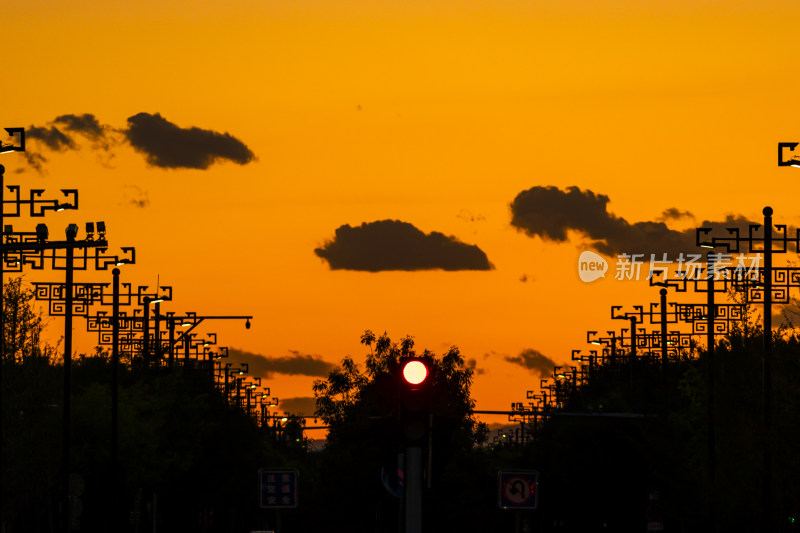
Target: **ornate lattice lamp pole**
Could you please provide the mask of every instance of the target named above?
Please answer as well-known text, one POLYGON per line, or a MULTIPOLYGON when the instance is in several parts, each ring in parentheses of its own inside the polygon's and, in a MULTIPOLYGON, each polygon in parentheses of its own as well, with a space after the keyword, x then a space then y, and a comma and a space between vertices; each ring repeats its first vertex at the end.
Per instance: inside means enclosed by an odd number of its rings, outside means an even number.
POLYGON ((781 279, 779 274, 783 271, 788 274, 796 269, 773 269, 773 254, 787 253, 790 249, 800 251, 800 230, 794 228, 794 235, 788 234, 787 226, 783 224, 773 224, 773 209, 767 205, 762 211, 764 218, 763 225, 749 224, 746 235, 741 234, 740 228, 736 227, 727 228, 728 236, 711 236, 712 228, 703 227, 697 229, 696 239, 698 245, 714 249, 721 248, 728 254, 738 253, 763 254, 764 260, 764 268, 758 271, 758 282, 754 284, 749 283, 753 279, 740 275, 728 281, 725 285, 740 286, 747 281, 749 294, 748 298, 753 295, 752 301, 758 301, 759 297, 763 298, 763 360, 762 389, 765 444, 763 454, 763 475, 762 500, 763 526, 766 531, 774 530, 775 526, 772 508, 772 316, 772 303, 789 301, 789 288, 799 285, 798 279, 791 276, 781 279))
MULTIPOLYGON (((86 270, 92 267, 96 270, 107 270, 109 266, 123 262, 134 263, 134 248, 122 248, 132 256, 124 259, 104 255, 108 248, 105 224, 101 222, 97 226, 97 238, 95 238, 95 225, 89 222, 86 227, 86 239, 77 240, 78 226, 74 223, 67 227, 65 241, 48 241, 49 233, 46 224, 38 224, 36 232, 15 232, 9 227, 4 228, 4 250, 13 251, 21 267, 29 266, 35 270, 49 269, 66 271, 64 287, 55 292, 63 296, 65 331, 65 339, 63 365, 64 369, 63 419, 62 430, 62 527, 65 532, 70 526, 69 476, 71 428, 71 380, 72 346, 72 320, 75 313, 75 293, 74 270, 86 270), (75 250, 83 251, 76 257, 75 250), (93 255, 88 254, 90 249, 95 251, 93 255), (64 255, 59 255, 60 250, 64 250, 64 255)), ((92 297, 93 291, 83 296, 92 297)), ((79 311, 83 309, 79 303, 79 311)))

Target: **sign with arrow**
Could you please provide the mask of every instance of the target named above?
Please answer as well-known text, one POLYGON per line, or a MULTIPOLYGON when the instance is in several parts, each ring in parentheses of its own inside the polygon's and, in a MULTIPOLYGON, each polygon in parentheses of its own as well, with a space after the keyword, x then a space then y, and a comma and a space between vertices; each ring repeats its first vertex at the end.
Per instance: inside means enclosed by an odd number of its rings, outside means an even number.
POLYGON ((501 509, 536 509, 538 501, 538 472, 534 471, 499 471, 498 476, 499 483, 498 490, 498 504, 501 509))

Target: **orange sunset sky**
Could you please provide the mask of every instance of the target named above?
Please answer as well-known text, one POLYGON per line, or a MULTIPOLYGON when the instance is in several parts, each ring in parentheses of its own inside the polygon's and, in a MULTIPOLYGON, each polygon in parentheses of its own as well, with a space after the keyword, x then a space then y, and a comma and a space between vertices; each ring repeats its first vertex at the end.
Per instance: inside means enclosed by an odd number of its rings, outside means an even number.
MULTIPOLYGON (((25 0, 3 5, 2 127, 41 127, 28 135, 28 153, 38 170, 20 152, 1 156, 6 184, 45 189, 51 198, 62 188, 79 188, 81 209, 47 216, 52 237, 72 222, 106 220, 112 252, 121 246, 136 246, 137 265, 124 268, 122 280, 137 285, 173 285, 175 298, 161 310, 220 315, 254 314, 250 331, 240 323, 204 323, 201 332, 216 331, 221 345, 267 358, 264 368, 279 368, 263 380, 282 401, 310 397, 314 375, 293 374, 292 362, 307 355, 337 364, 348 353, 363 362, 362 331, 387 332, 395 341, 412 334, 418 347, 441 353, 454 344, 477 368, 473 389, 478 409, 506 409, 539 385, 540 374, 508 359, 534 349, 560 365, 569 361, 571 349, 586 349, 586 330, 612 330, 609 305, 647 304, 658 296, 646 283, 606 278, 587 285, 577 277, 577 257, 589 245, 585 232, 569 230, 565 241, 546 240, 513 227, 510 205, 520 193, 535 187, 573 187, 608 197, 607 211, 631 223, 660 220, 668 207, 694 215, 666 220, 670 228, 681 230, 736 214, 758 222, 763 206, 772 205, 777 223, 800 224, 794 191, 800 170, 775 165, 777 142, 800 141, 800 71, 795 64, 800 2, 771 0, 407 0, 175 1, 25 0), (479 247, 494 268, 490 270, 369 271, 333 268, 317 254, 339 227, 393 219, 479 247), (196 169, 157 158, 152 142, 168 153, 180 151, 193 126, 211 140, 245 147, 254 155, 238 159, 215 151, 196 169), (103 127, 101 138, 70 130, 63 116, 90 114, 103 127), (33 133, 53 128, 70 137, 71 145, 49 145, 33 133)), ((75 351, 90 352, 95 343, 77 318, 75 351)), ((77 273, 77 281, 110 281, 110 273, 77 273)), ((37 221, 11 220, 17 229, 33 229, 37 221)), ((50 330, 58 338, 64 323, 52 318, 50 330)))

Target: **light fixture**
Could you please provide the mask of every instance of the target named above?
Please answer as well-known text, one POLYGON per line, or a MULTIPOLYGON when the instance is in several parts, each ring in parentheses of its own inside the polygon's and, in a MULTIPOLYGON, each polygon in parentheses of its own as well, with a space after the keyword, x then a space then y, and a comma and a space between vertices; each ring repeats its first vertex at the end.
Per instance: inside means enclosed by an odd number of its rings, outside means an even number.
POLYGON ((245 324, 245 328, 248 329, 250 329, 251 325, 250 321, 251 320, 247 319, 245 324))
POLYGON ((86 226, 85 224, 86 229, 87 239, 92 239, 95 231, 95 227, 93 222, 86 222, 86 226))
MULTIPOLYGON (((46 224, 40 222, 36 228, 37 239, 40 243, 44 243, 47 239, 49 235, 49 231, 46 224)), ((10 230, 11 226, 6 226, 6 230, 10 230)))
POLYGON ((784 148, 787 148, 791 151, 795 151, 794 150, 800 143, 794 142, 779 142, 778 145, 778 166, 792 166, 796 167, 800 166, 800 161, 797 160, 797 156, 793 156, 790 160, 784 160, 783 155, 784 148))
POLYGON ((13 144, 7 144, 0 141, 0 153, 9 153, 13 151, 25 151, 25 141, 24 128, 4 128, 7 133, 11 136, 14 136, 15 134, 19 134, 20 143, 18 146, 13 144))
POLYGON ((66 230, 67 239, 75 239, 77 235, 78 231, 78 227, 77 224, 69 224, 66 230))

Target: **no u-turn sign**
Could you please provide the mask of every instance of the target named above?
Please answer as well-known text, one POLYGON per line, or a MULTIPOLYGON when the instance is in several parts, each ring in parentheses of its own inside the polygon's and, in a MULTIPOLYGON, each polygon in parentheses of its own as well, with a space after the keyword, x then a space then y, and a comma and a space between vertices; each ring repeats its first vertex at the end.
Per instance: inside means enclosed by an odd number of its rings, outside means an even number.
POLYGON ((538 472, 534 471, 500 471, 498 477, 499 482, 498 491, 498 504, 501 509, 536 509, 538 501, 538 472))

